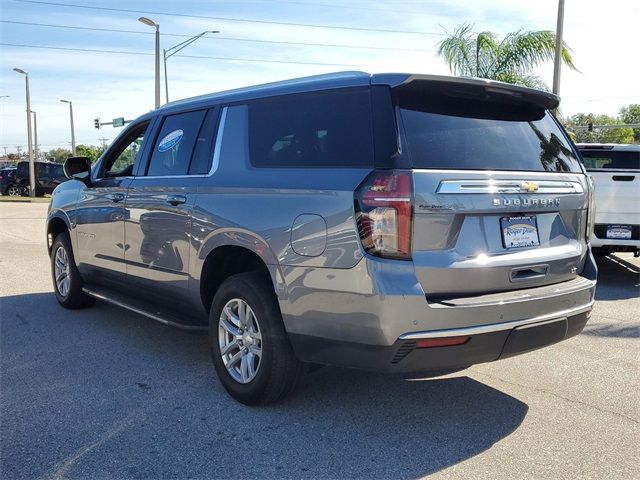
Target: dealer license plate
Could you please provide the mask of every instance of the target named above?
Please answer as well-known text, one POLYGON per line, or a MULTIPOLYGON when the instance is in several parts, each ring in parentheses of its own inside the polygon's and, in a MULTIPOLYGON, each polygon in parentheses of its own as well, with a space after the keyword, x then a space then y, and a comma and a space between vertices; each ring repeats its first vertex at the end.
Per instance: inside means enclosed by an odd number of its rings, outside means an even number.
POLYGON ((632 225, 607 225, 606 234, 606 239, 632 239, 632 225))
POLYGON ((515 216, 513 217, 502 217, 500 220, 504 248, 532 247, 540 245, 537 224, 536 216, 515 216))

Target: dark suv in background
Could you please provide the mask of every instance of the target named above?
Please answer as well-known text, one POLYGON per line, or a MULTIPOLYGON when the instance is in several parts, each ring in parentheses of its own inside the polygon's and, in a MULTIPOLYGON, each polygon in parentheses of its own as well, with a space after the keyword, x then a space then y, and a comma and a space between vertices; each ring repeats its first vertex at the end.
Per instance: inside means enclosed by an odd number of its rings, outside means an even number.
MULTIPOLYGON (((36 178, 36 196, 42 196, 46 194, 51 194, 56 187, 61 183, 67 180, 64 173, 62 164, 41 162, 34 162, 36 178)), ((29 175, 29 161, 18 162, 15 178, 15 184, 18 188, 21 195, 28 196, 30 188, 29 175)))
POLYGON ((15 180, 16 168, 4 168, 0 170, 0 195, 10 195, 15 196, 20 195, 20 190, 15 184, 15 180))

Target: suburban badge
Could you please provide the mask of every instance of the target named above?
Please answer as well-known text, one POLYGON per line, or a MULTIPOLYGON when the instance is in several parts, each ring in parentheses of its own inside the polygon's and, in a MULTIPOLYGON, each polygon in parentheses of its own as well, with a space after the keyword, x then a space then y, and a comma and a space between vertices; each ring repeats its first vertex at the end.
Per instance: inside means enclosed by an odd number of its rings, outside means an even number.
POLYGON ((528 207, 559 207, 560 203, 560 199, 556 197, 557 198, 544 199, 546 198, 524 198, 508 199, 492 198, 492 206, 505 206, 528 207))

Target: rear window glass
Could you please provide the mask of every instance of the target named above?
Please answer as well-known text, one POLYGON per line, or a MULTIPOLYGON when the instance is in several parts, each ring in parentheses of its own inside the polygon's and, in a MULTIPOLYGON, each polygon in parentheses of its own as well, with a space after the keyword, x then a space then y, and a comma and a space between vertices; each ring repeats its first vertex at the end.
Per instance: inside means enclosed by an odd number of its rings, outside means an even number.
POLYGON ((581 172, 580 165, 568 141, 551 116, 542 109, 450 97, 435 98, 426 92, 396 97, 396 102, 401 112, 411 163, 414 168, 498 170, 567 172, 581 172))
POLYGON ((640 170, 640 152, 603 150, 581 150, 585 168, 589 171, 600 170, 640 170))
POLYGON ((371 102, 368 90, 345 91, 286 96, 270 99, 249 104, 249 143, 251 164, 257 167, 353 167, 373 165, 373 138, 371 122, 371 102))

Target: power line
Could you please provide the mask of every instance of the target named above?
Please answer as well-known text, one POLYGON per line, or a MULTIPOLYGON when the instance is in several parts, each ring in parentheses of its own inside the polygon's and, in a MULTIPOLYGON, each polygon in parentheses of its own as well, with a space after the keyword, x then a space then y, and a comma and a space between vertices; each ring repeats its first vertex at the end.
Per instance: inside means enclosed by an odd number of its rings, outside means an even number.
POLYGON ((205 19, 233 22, 263 24, 328 29, 374 32, 381 33, 394 33, 424 35, 443 36, 445 33, 435 32, 429 32, 409 30, 382 29, 358 27, 353 27, 330 25, 300 23, 294 22, 285 22, 265 20, 253 20, 231 17, 223 17, 202 15, 186 14, 170 12, 143 10, 124 9, 109 7, 103 7, 65 3, 53 2, 38 0, 13 0, 17 2, 64 7, 131 13, 151 15, 158 15, 179 17, 205 19))
MULTIPOLYGON (((232 37, 228 37, 216 35, 215 37, 205 37, 206 39, 237 41, 259 43, 307 46, 322 47, 330 47, 375 50, 399 51, 416 52, 432 52, 435 50, 425 49, 384 47, 336 44, 297 42, 250 39, 232 37)), ((27 22, 14 21, 10 20, 0 20, 0 23, 34 26, 50 28, 57 28, 79 30, 134 34, 155 35, 153 31, 144 31, 116 29, 93 27, 88 27, 27 22)), ((162 36, 191 38, 191 35, 162 32, 162 36)))
POLYGON ((268 2, 273 2, 283 4, 289 4, 310 7, 325 7, 343 10, 344 9, 366 11, 370 11, 393 12, 405 14, 424 14, 424 11, 410 10, 399 10, 395 8, 384 8, 369 6, 365 7, 349 5, 344 2, 340 4, 315 3, 289 0, 262 0, 268 2))
MULTIPOLYGON (((228 57, 206 56, 202 55, 175 55, 176 57, 198 59, 211 59, 216 60, 237 62, 260 63, 294 64, 305 65, 333 66, 348 67, 357 67, 376 66, 374 65, 350 64, 315 62, 276 60, 257 59, 228 57)), ((51 50, 70 51, 96 53, 131 55, 153 56, 155 54, 150 52, 128 51, 77 48, 67 47, 59 47, 39 45, 16 44, 10 43, 0 43, 0 46, 16 47, 21 48, 47 49, 51 50)))

